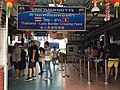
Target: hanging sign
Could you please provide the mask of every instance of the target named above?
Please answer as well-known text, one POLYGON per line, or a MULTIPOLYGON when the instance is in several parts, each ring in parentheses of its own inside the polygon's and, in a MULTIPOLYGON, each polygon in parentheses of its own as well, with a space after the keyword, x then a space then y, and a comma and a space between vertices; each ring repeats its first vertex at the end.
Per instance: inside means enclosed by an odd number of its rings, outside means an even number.
POLYGON ((81 7, 47 7, 39 6, 35 6, 31 10, 29 6, 18 6, 18 30, 27 30, 25 29, 34 30, 42 31, 48 30, 46 31, 51 30, 71 30, 84 31, 86 30, 85 26, 86 28, 86 12, 85 8, 81 7))

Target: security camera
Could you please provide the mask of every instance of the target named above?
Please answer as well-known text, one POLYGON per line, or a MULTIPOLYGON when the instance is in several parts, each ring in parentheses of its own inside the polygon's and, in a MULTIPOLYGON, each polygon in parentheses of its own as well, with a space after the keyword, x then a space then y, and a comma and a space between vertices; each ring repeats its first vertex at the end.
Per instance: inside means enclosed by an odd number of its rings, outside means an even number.
POLYGON ((98 15, 100 11, 100 9, 96 6, 94 6, 91 11, 93 15, 94 16, 98 16, 98 15))

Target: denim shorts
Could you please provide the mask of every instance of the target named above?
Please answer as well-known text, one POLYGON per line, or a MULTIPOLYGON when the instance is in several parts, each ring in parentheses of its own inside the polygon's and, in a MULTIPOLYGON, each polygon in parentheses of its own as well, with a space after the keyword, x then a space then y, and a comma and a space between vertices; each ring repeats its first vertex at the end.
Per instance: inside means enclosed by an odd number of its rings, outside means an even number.
POLYGON ((33 63, 30 59, 28 66, 28 68, 31 68, 36 67, 36 61, 34 62, 33 63))

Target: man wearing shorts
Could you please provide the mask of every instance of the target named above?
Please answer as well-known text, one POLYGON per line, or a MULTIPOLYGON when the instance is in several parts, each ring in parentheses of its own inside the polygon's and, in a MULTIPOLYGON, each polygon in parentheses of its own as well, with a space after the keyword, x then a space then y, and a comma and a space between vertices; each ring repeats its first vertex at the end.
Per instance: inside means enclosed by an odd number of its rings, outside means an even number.
POLYGON ((16 75, 15 79, 19 79, 19 71, 21 58, 20 55, 21 57, 21 50, 18 46, 18 43, 15 43, 14 45, 15 49, 12 55, 12 59, 13 61, 16 74, 16 75))
POLYGON ((29 52, 29 62, 28 66, 29 70, 28 79, 27 77, 26 81, 30 81, 34 79, 36 79, 36 62, 38 58, 38 48, 34 41, 33 40, 30 42, 31 46, 29 52), (33 74, 33 75, 32 76, 32 74, 33 74))
POLYGON ((112 68, 114 64, 115 70, 115 75, 114 80, 118 79, 117 78, 118 72, 118 67, 119 61, 116 60, 119 60, 120 48, 119 44, 118 46, 117 44, 118 42, 117 38, 114 38, 112 45, 111 43, 107 48, 109 57, 108 55, 108 77, 109 79, 109 75, 111 71, 111 66, 112 68))

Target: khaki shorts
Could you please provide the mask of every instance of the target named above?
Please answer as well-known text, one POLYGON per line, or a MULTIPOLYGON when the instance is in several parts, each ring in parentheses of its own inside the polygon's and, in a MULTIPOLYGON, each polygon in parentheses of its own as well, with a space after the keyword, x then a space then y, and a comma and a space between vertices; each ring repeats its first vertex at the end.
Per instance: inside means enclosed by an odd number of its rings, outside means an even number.
POLYGON ((114 67, 118 67, 119 61, 116 61, 116 60, 119 60, 119 58, 109 58, 108 60, 113 60, 113 61, 108 61, 108 67, 112 67, 114 65, 114 67), (115 61, 114 61, 115 60, 115 61))

